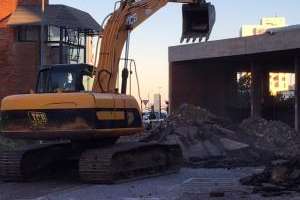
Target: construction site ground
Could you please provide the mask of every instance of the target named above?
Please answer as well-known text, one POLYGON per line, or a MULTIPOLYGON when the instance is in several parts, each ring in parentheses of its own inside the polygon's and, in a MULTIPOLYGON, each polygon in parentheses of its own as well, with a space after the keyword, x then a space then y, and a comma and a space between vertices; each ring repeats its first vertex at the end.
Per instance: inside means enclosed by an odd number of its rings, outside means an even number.
POLYGON ((293 200, 300 199, 300 194, 293 193, 288 195, 284 195, 276 197, 263 197, 257 194, 252 194, 252 188, 247 186, 242 186, 239 182, 239 178, 262 171, 262 167, 254 168, 222 169, 201 169, 183 168, 180 173, 141 180, 113 185, 104 185, 84 184, 77 181, 70 177, 63 177, 53 180, 49 179, 25 183, 8 183, 0 182, 0 200, 78 200, 82 200, 86 199, 93 200, 183 200, 224 199, 228 200, 241 199, 253 199, 258 200, 262 199, 287 200, 293 200))

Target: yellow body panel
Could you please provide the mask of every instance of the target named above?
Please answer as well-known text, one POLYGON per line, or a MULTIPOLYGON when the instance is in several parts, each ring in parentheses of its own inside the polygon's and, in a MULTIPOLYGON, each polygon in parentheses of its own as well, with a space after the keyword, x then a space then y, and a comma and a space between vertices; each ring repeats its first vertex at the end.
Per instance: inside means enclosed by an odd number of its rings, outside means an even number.
POLYGON ((95 100, 93 95, 89 93, 53 93, 49 94, 45 94, 31 94, 17 95, 9 96, 3 99, 1 103, 1 111, 18 110, 34 110, 55 109, 61 109, 84 108, 95 108, 95 100))
POLYGON ((94 95, 96 106, 95 104, 96 108, 134 108, 139 109, 139 106, 135 98, 131 96, 120 94, 102 93, 92 93, 93 97, 94 95))
POLYGON ((138 109, 139 107, 135 99, 130 96, 117 94, 83 93, 46 93, 44 94, 31 94, 17 95, 9 96, 3 99, 1 103, 1 111, 18 110, 34 110, 57 109, 67 109, 90 108, 134 108, 138 109))
POLYGON ((13 118, 2 132, 2 135, 13 138, 23 138, 43 140, 70 139, 99 139, 105 137, 111 137, 126 136, 140 133, 144 130, 142 124, 132 126, 133 120, 137 119, 141 121, 139 106, 134 97, 130 96, 117 94, 99 93, 61 93, 15 95, 4 98, 1 103, 1 110, 3 117, 12 113, 20 113, 23 117, 24 122, 20 122, 21 118, 13 118), (57 113, 57 120, 53 119, 51 112, 57 113), (79 114, 74 117, 70 116, 74 112, 79 114), (138 112, 134 117, 133 112, 138 112), (29 119, 29 124, 27 123, 29 119))

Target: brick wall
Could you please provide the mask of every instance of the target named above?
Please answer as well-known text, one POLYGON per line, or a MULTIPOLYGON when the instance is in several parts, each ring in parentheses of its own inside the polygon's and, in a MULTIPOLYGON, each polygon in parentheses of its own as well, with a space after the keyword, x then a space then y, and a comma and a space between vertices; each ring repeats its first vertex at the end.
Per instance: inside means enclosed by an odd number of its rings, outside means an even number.
MULTIPOLYGON (((16 41, 16 31, 12 28, 8 27, 6 24, 9 18, 4 19, 0 20, 0 100, 4 97, 9 95, 16 94, 28 93, 30 89, 33 89, 35 85, 37 73, 38 57, 39 51, 37 43, 27 42, 20 42, 16 41)), ((4 0, 0 0, 1 3, 4 0)))
POLYGON ((7 28, 5 24, 7 20, 3 20, 5 21, 0 22, 0 78, 1 76, 0 83, 0 98, 1 98, 11 93, 13 89, 12 86, 15 85, 16 80, 12 78, 16 73, 15 68, 11 67, 14 65, 11 55, 11 44, 12 44, 14 40, 13 35, 13 30, 7 28))

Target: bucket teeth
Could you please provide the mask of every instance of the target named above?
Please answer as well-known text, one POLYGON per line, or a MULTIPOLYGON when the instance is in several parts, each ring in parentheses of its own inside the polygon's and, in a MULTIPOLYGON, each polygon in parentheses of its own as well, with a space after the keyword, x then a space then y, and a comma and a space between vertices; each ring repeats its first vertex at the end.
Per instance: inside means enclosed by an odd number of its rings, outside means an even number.
POLYGON ((187 43, 191 41, 191 40, 195 43, 198 38, 200 43, 203 39, 208 40, 215 22, 216 17, 215 8, 211 3, 200 3, 198 4, 184 4, 182 8, 183 19, 181 43, 185 41, 185 39, 187 43))

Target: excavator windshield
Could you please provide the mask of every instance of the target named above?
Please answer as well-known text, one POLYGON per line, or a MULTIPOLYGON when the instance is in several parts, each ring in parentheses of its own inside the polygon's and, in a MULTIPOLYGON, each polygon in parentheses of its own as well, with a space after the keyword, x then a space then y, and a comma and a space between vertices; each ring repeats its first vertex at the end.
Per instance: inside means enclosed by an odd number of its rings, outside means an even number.
POLYGON ((45 66, 40 70, 37 84, 36 93, 45 93, 68 92, 76 92, 89 91, 86 83, 87 77, 92 79, 93 75, 93 67, 89 65, 83 64, 77 65, 59 65, 45 66))

